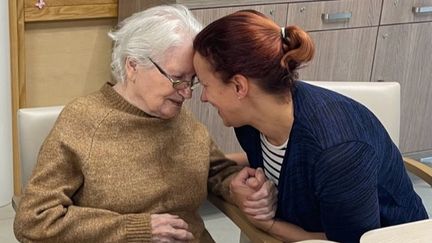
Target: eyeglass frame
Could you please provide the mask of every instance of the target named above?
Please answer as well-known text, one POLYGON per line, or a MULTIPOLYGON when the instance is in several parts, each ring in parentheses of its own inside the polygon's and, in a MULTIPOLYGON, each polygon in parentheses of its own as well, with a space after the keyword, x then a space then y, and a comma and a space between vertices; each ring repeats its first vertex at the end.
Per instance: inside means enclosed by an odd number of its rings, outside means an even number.
POLYGON ((175 79, 165 71, 155 62, 149 57, 148 58, 153 65, 157 68, 160 73, 168 79, 171 83, 173 88, 177 90, 181 90, 187 88, 191 88, 189 89, 193 90, 199 86, 200 82, 196 75, 193 76, 192 80, 187 80, 175 79), (188 86, 181 86, 181 84, 185 84, 188 86), (180 88, 179 86, 180 84, 180 88))

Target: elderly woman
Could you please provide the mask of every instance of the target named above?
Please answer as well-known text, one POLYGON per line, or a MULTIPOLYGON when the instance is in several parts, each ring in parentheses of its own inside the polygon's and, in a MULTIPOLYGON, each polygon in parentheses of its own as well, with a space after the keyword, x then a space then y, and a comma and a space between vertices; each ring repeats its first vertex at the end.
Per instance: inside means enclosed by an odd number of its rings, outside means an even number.
MULTIPOLYGON (((264 221, 251 221, 259 227, 285 241, 296 241, 308 239, 328 239, 340 242, 357 242, 363 233, 372 229, 424 219, 428 217, 421 200, 414 190, 407 174, 399 151, 378 119, 365 107, 351 99, 331 91, 313 86, 298 80, 298 69, 313 58, 314 44, 306 32, 295 26, 281 27, 261 13, 251 10, 237 12, 213 22, 198 34, 194 41, 196 52, 194 56, 194 66, 203 87, 201 99, 215 106, 225 125, 234 127, 239 142, 247 154, 247 158, 236 158, 242 162, 248 161, 252 168, 262 167, 266 176, 275 182, 279 192, 275 219, 264 221)), ((255 178, 240 174, 232 180, 233 196, 244 189, 243 181, 255 178)))
POLYGON ((197 209, 207 197, 207 183, 212 191, 229 199, 228 186, 231 178, 240 168, 233 162, 226 159, 213 142, 204 126, 196 121, 187 110, 182 109, 183 102, 191 97, 191 93, 197 82, 192 63, 193 52, 192 41, 201 26, 184 6, 175 5, 155 7, 136 14, 122 22, 119 29, 109 34, 114 41, 112 60, 112 70, 117 84, 106 83, 98 92, 74 100, 64 108, 48 137, 43 144, 39 154, 37 164, 17 211, 14 228, 17 239, 26 242, 187 242, 214 242, 205 228, 197 209))

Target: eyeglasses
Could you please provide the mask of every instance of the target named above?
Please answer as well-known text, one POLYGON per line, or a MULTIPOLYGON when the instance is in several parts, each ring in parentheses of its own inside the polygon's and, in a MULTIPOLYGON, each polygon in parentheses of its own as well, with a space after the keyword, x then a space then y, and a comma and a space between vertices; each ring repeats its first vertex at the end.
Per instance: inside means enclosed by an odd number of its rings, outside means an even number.
POLYGON ((153 65, 158 69, 160 73, 166 77, 172 84, 173 88, 177 90, 181 90, 190 87, 192 91, 193 90, 198 87, 200 82, 199 79, 195 76, 191 79, 193 80, 183 80, 175 79, 173 78, 169 75, 157 64, 150 58, 148 58, 153 65))

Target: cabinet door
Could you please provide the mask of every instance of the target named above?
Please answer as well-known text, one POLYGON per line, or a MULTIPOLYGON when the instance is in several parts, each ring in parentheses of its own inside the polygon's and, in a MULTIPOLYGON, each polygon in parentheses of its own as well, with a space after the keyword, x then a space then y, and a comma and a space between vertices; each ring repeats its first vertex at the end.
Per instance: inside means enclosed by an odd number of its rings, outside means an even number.
POLYGON ((205 26, 217 19, 240 10, 245 9, 252 9, 261 12, 269 17, 281 26, 285 26, 286 22, 287 4, 271 4, 269 5, 242 6, 236 7, 209 8, 207 9, 193 9, 191 10, 196 18, 205 26))
POLYGON ((432 0, 384 0, 381 20, 381 25, 391 24, 398 23, 417 22, 432 21, 432 0))
POLYGON ((377 0, 339 0, 337 1, 318 1, 307 3, 297 3, 289 4, 287 19, 288 25, 297 25, 308 31, 330 29, 339 29, 359 27, 378 26, 381 7, 381 1, 377 0))
POLYGON ((430 35, 432 32, 432 23, 419 23, 413 24, 399 25, 380 27, 378 35, 377 47, 375 57, 375 62, 372 75, 372 80, 397 81, 401 83, 401 134, 400 147, 402 152, 411 152, 432 149, 432 64, 431 60, 432 54, 432 39, 430 35))
POLYGON ((309 33, 315 42, 316 48, 316 53, 314 58, 310 64, 300 71, 300 78, 306 80, 335 81, 369 81, 372 67, 374 49, 377 31, 377 27, 372 27, 368 28, 350 29, 313 32, 309 33))

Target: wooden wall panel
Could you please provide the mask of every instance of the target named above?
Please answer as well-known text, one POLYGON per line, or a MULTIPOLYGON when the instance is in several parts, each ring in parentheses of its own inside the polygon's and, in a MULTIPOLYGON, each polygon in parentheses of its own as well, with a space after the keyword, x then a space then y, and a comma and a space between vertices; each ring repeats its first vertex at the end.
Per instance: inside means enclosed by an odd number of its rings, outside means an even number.
POLYGON ((47 0, 45 2, 46 4, 40 9, 34 5, 38 2, 34 0, 25 0, 25 21, 28 22, 47 21, 62 20, 85 19, 106 18, 112 18, 117 17, 117 0, 94 0, 90 1, 80 0, 57 0, 53 1, 47 0))
MULTIPOLYGON (((71 6, 75 5, 104 4, 117 4, 118 0, 69 0, 44 0, 44 3, 45 1, 47 7, 54 6, 71 6)), ((25 8, 30 8, 35 7, 35 4, 39 1, 35 0, 24 0, 25 4, 25 8)))
POLYGON ((109 19, 107 20, 89 20, 27 24, 25 32, 26 45, 27 102, 26 107, 32 107, 54 105, 62 105, 74 98, 98 90, 102 84, 110 79, 111 41, 106 33, 117 23, 116 19, 109 19))

